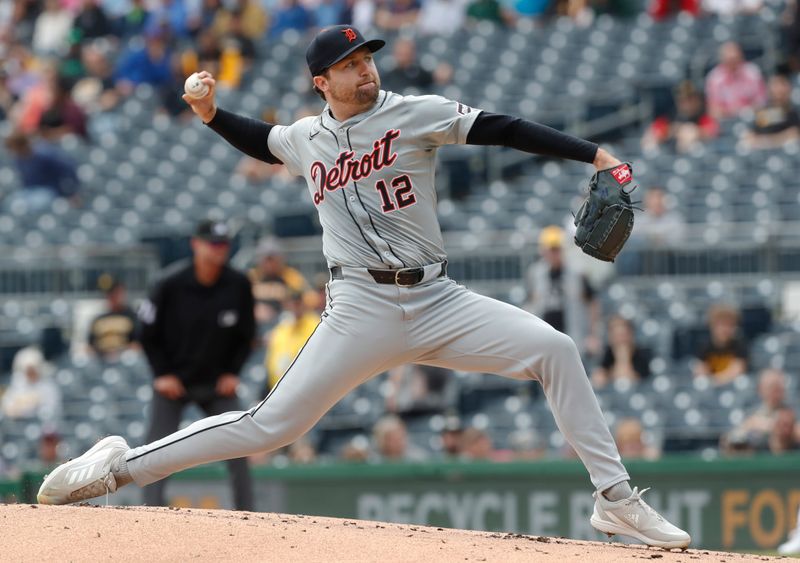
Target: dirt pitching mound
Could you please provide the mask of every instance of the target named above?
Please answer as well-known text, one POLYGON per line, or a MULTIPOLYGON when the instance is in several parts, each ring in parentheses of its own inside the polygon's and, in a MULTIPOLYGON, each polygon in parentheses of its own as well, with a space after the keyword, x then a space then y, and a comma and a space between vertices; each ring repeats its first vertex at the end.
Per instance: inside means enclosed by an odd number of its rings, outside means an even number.
POLYGON ((233 512, 221 510, 77 506, 18 505, 0 505, 0 560, 11 561, 198 561, 361 562, 496 562, 500 563, 581 561, 596 563, 656 560, 660 563, 724 562, 731 563, 776 560, 770 557, 694 550, 670 552, 653 548, 502 533, 480 532, 297 515, 233 512))

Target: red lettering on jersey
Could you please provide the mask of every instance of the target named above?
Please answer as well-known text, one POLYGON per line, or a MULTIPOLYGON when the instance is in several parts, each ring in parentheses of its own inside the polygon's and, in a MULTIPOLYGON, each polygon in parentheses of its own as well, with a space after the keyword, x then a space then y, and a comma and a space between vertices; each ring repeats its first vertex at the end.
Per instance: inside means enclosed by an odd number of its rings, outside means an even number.
POLYGON ((345 29, 341 31, 343 32, 347 40, 351 43, 357 39, 357 36, 354 30, 350 28, 345 29))
POLYGON ((374 172, 392 165, 397 160, 397 153, 392 151, 392 142, 400 136, 400 130, 388 130, 380 139, 373 143, 373 151, 364 154, 357 158, 353 151, 343 151, 337 157, 333 165, 329 170, 323 162, 317 161, 313 162, 310 168, 310 175, 317 188, 313 198, 314 204, 318 205, 324 201, 326 191, 334 191, 344 187, 352 181, 359 181, 368 177, 374 172))

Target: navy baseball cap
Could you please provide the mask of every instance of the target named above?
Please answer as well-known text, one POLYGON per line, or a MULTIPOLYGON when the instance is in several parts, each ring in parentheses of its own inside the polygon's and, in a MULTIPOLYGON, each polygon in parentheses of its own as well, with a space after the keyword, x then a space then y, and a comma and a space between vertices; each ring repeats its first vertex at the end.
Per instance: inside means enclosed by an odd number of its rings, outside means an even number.
POLYGON ((306 53, 306 59, 312 76, 320 75, 327 69, 343 59, 360 47, 365 46, 373 53, 385 46, 385 41, 378 39, 366 40, 360 32, 354 27, 345 25, 338 25, 326 28, 320 31, 311 42, 306 53))

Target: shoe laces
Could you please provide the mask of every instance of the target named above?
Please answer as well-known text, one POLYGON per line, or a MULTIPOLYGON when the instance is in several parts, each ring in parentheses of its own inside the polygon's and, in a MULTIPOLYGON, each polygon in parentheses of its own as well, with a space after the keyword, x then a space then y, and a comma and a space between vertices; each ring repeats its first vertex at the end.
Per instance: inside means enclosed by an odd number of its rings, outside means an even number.
POLYGON ((640 506, 648 513, 652 516, 663 522, 664 520, 662 516, 642 499, 642 495, 651 489, 649 487, 643 489, 639 492, 638 487, 634 487, 632 495, 627 500, 627 504, 631 505, 635 504, 640 506))

